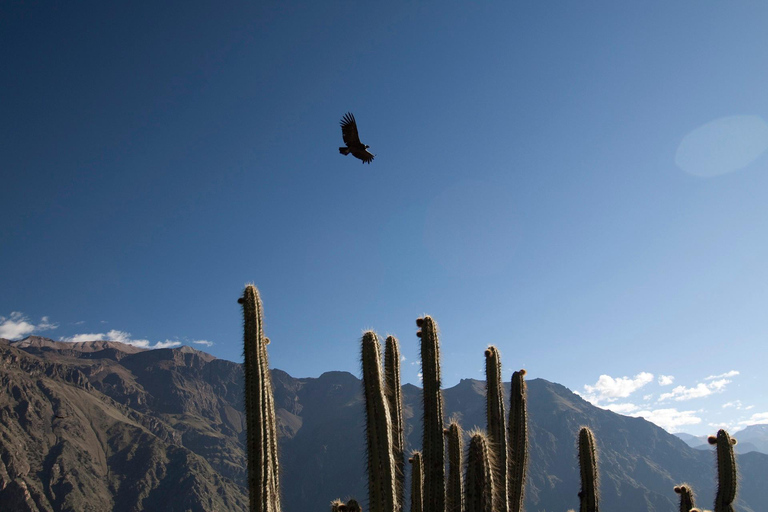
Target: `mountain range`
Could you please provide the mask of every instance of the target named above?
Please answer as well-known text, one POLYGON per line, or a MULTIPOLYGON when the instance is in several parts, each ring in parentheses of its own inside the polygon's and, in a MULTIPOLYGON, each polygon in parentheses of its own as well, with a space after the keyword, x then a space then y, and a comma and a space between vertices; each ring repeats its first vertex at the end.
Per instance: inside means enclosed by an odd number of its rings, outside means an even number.
MULTIPOLYGON (((738 439, 738 443, 734 448, 737 453, 759 452, 764 454, 768 454, 768 424, 757 424, 748 426, 742 430, 736 431, 733 435, 738 439)), ((676 435, 686 442, 691 447, 702 450, 709 450, 714 448, 708 443, 707 436, 696 436, 685 433, 677 433, 676 435)))
MULTIPOLYGON (((67 343, 31 336, 21 341, 0 340, 0 503, 5 511, 129 511, 150 510, 237 511, 246 509, 243 395, 242 365, 187 347, 149 350, 110 341, 67 343)), ((579 479, 575 437, 580 426, 589 425, 596 435, 600 458, 601 500, 606 510, 669 512, 678 508, 674 485, 687 481, 697 492, 699 506, 711 509, 716 485, 714 454, 689 447, 683 440, 642 419, 622 416, 593 406, 563 386, 541 379, 530 379, 528 385, 530 467, 526 493, 527 512, 562 512, 578 506, 579 479)), ((295 378, 275 368, 272 374, 278 423, 283 509, 288 512, 327 510, 331 499, 355 496, 365 504, 364 418, 360 379, 345 371, 327 372, 316 378, 295 378)), ((465 429, 485 426, 485 382, 469 379, 443 391, 447 417, 456 416, 465 429)), ((761 483, 768 472, 768 455, 752 452, 738 455, 740 478, 737 511, 757 512, 768 499, 768 488, 761 483)), ((402 388, 408 450, 421 447, 421 389, 408 383, 402 388)))

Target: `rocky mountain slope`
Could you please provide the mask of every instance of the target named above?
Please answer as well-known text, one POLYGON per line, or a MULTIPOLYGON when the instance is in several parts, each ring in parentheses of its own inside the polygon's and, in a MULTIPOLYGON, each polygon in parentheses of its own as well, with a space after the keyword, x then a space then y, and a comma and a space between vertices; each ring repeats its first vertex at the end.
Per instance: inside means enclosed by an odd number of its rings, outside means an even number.
MULTIPOLYGON (((176 349, 145 350, 113 342, 64 343, 33 337, 17 342, 0 341, 0 502, 5 510, 35 511, 246 510, 242 400, 243 378, 241 366, 184 346, 176 349)), ((681 440, 642 419, 625 417, 594 407, 562 386, 540 379, 529 380, 529 397, 531 462, 526 511, 562 511, 577 507, 578 477, 574 438, 579 427, 587 424, 595 430, 601 455, 602 498, 605 509, 651 512, 676 510, 673 486, 685 480, 693 485, 703 505, 709 507, 714 497, 715 469, 712 453, 692 449, 681 440)), ((272 370, 279 427, 284 511, 327 510, 331 498, 353 496, 365 501, 364 419, 360 380, 348 372, 328 372, 317 378, 296 379, 279 370, 272 370)), ((444 392, 447 416, 456 414, 465 428, 484 425, 484 382, 468 379, 444 392)), ((768 490, 760 483, 768 472, 768 456, 758 453, 740 454, 741 478, 738 511, 751 512, 764 509, 758 504, 768 500, 768 490)), ((421 394, 417 386, 405 385, 404 392, 407 441, 411 449, 420 447, 421 394)))

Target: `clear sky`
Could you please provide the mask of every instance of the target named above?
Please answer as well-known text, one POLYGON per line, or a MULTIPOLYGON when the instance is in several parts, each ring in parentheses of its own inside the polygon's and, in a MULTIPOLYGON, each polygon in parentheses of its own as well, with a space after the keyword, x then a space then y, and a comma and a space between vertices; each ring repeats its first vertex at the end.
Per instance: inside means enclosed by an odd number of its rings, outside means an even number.
POLYGON ((515 1, 509 2, 62 2, 57 3, 1 2, 0 11, 0 335, 17 339, 33 333, 67 341, 103 337, 153 346, 185 343, 231 361, 241 359, 241 310, 236 301, 245 283, 256 283, 264 299, 271 365, 302 378, 333 369, 359 373, 358 341, 364 329, 398 335, 404 356, 403 381, 419 384, 415 318, 427 313, 441 325, 444 386, 466 377, 483 378, 483 348, 492 343, 500 348, 507 378, 515 368, 565 385, 604 407, 649 418, 668 429, 701 434, 768 420, 768 122, 768 3, 756 1, 515 1), (377 157, 370 166, 340 153, 340 118, 348 111, 355 113, 362 139, 377 157))

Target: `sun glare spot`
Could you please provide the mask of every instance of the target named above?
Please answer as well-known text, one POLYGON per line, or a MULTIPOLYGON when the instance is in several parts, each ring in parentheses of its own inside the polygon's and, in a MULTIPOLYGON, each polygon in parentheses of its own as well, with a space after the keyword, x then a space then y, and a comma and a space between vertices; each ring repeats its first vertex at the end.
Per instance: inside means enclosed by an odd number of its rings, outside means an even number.
POLYGON ((743 115, 719 118, 692 131, 682 139, 675 156, 675 163, 687 173, 701 177, 711 177, 726 174, 744 168, 759 158, 768 148, 768 125, 761 117, 754 115, 743 115))

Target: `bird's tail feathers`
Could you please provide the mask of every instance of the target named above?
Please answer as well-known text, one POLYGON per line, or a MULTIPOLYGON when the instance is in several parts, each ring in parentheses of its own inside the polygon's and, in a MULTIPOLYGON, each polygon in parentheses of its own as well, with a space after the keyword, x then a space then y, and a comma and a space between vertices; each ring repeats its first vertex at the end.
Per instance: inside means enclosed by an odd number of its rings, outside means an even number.
POLYGON ((343 155, 348 155, 350 152, 350 148, 346 147, 339 147, 339 152, 343 155))

